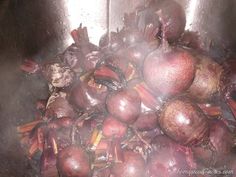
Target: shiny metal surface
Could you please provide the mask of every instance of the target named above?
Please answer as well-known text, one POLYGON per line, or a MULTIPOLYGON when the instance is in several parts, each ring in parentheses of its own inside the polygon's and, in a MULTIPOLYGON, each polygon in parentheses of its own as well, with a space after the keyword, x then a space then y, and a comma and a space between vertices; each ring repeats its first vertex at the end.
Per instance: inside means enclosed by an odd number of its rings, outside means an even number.
MULTIPOLYGON (((20 63, 27 57, 32 57, 38 60, 42 60, 49 58, 62 51, 71 43, 70 31, 81 23, 88 28, 89 35, 92 42, 97 43, 101 35, 105 33, 107 29, 107 0, 7 0, 1 0, 0 3, 0 92, 0 156, 1 161, 0 166, 0 176, 15 177, 19 177, 36 176, 26 160, 20 147, 16 133, 15 128, 18 125, 33 119, 33 114, 35 110, 34 104, 38 98, 47 98, 47 89, 46 84, 40 76, 25 76, 19 69, 20 63)), ((185 9, 187 16, 187 24, 186 28, 194 31, 198 31, 206 46, 213 45, 214 51, 222 51, 222 47, 236 51, 236 0, 177 0, 185 9)), ((124 12, 132 11, 138 4, 142 3, 146 0, 111 0, 109 22, 112 30, 122 26, 122 19, 124 12)))

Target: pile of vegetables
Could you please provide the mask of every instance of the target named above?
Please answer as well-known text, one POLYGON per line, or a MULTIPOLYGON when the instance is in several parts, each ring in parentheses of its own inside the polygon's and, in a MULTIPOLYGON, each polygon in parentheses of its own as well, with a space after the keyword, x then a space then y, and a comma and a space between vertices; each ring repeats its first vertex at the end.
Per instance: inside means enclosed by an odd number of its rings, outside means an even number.
POLYGON ((134 12, 124 15, 124 25, 121 30, 104 34, 101 38, 98 46, 91 43, 88 36, 87 28, 82 26, 72 31, 71 35, 74 41, 64 52, 47 61, 40 63, 31 60, 27 60, 21 65, 21 69, 30 74, 42 74, 49 84, 49 100, 38 100, 37 107, 40 116, 34 121, 18 127, 22 145, 26 150, 28 157, 37 161, 42 177, 168 177, 176 177, 191 176, 200 177, 221 175, 234 176, 236 164, 233 159, 235 142, 235 121, 224 117, 222 103, 227 104, 233 115, 236 113, 235 92, 235 71, 236 61, 228 59, 222 64, 217 63, 200 45, 196 45, 196 37, 189 37, 190 31, 184 31, 186 21, 184 11, 180 5, 173 0, 152 0, 147 3, 145 7, 139 8, 134 12), (201 173, 203 168, 205 173, 201 173))

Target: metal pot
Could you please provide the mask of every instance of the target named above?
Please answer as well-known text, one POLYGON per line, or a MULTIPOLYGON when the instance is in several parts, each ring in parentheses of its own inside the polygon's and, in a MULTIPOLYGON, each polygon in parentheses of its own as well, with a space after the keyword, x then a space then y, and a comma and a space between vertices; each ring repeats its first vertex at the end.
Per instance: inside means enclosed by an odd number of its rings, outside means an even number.
MULTIPOLYGON (((33 117, 35 110, 34 104, 38 98, 47 98, 47 85, 40 76, 25 76, 19 69, 20 64, 26 57, 32 57, 41 60, 52 57, 59 52, 62 52, 72 41, 69 35, 70 31, 81 23, 88 28, 90 37, 92 42, 97 43, 101 35, 105 33, 107 29, 107 20, 112 30, 122 26, 122 17, 125 12, 131 11, 137 6, 146 0, 111 0, 109 6, 106 0, 43 0, 39 1, 35 0, 2 0, 0 3, 0 81, 1 85, 0 98, 0 118, 1 122, 0 127, 0 157, 1 161, 0 166, 0 176, 24 177, 29 176, 36 176, 35 170, 31 166, 27 160, 20 145, 16 130, 16 126, 30 121, 33 117)), ((185 9, 187 16, 187 24, 186 29, 198 31, 206 47, 210 46, 214 54, 218 55, 222 55, 222 51, 229 48, 234 53, 236 48, 236 0, 177 0, 185 9)))

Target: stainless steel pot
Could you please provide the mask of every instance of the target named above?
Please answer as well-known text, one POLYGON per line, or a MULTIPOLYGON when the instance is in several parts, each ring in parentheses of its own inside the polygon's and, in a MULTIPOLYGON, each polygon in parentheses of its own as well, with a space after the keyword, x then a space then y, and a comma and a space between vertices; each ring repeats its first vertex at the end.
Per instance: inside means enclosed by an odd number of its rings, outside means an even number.
MULTIPOLYGON (((99 37, 106 32, 108 20, 112 30, 122 26, 122 17, 124 13, 131 11, 138 5, 146 0, 111 0, 108 8, 107 0, 13 0, 2 0, 0 3, 0 100, 0 165, 0 176, 17 177, 36 176, 34 171, 28 163, 20 146, 16 132, 16 126, 32 119, 35 111, 34 104, 38 98, 47 98, 47 86, 40 76, 27 76, 21 73, 19 66, 25 57, 33 57, 39 60, 49 58, 66 48, 72 41, 69 35, 71 29, 76 28, 81 23, 88 27, 90 39, 93 43, 98 43, 99 37), (108 14, 107 9, 110 9, 108 14)), ((211 46, 213 53, 219 56, 226 48, 236 53, 236 0, 177 0, 185 9, 187 16, 187 24, 186 29, 198 31, 206 47, 211 46)))

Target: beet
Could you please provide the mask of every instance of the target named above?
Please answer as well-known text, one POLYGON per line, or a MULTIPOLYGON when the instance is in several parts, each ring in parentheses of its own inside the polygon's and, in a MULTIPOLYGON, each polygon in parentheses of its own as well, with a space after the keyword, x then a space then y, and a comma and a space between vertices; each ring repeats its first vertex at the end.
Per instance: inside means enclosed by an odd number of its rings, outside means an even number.
POLYGON ((211 100, 220 90, 220 86, 221 76, 223 71, 221 66, 212 59, 206 56, 202 55, 198 55, 197 57, 198 61, 195 77, 192 84, 189 89, 189 92, 191 96, 192 97, 196 100, 200 102, 205 102, 211 100))
POLYGON ((186 18, 184 10, 181 6, 180 4, 173 0, 152 0, 150 4, 151 8, 154 8, 159 17, 159 21, 161 22, 162 27, 162 36, 168 40, 169 42, 173 42, 177 40, 181 35, 184 31, 186 23, 186 18))
POLYGON ((46 108, 46 112, 45 114, 47 118, 54 117, 58 118, 67 117, 71 117, 71 118, 75 117, 75 111, 73 109, 72 105, 68 102, 67 97, 68 94, 64 92, 61 92, 57 93, 55 92, 49 97, 46 108))
POLYGON ((108 112, 116 118, 123 122, 130 124, 134 122, 138 117, 140 112, 141 104, 141 100, 138 94, 135 90, 131 90, 125 89, 120 91, 111 93, 107 98, 106 103, 107 108, 108 112))
POLYGON ((62 63, 58 62, 54 62, 52 63, 48 63, 43 66, 42 72, 46 80, 50 83, 55 87, 61 88, 63 87, 67 87, 72 84, 73 81, 75 76, 73 72, 70 68, 70 67, 62 63))
POLYGON ((233 139, 232 134, 228 127, 225 125, 223 121, 219 120, 212 120, 210 123, 210 133, 209 137, 210 141, 208 146, 202 147, 203 146, 193 148, 194 153, 196 158, 200 160, 204 165, 209 166, 220 165, 224 165, 227 159, 227 158, 231 151, 233 144, 233 139))
POLYGON ((59 172, 62 176, 81 177, 88 177, 90 173, 90 166, 88 156, 84 150, 82 148, 74 146, 70 146, 62 150, 58 155, 57 160, 57 164, 59 172))
POLYGON ((145 162, 141 155, 137 153, 130 151, 123 151, 124 157, 124 161, 121 163, 115 163, 112 167, 112 173, 114 176, 115 177, 144 177, 145 175, 145 162))
POLYGON ((163 94, 165 96, 173 96, 182 92, 186 90, 191 84, 193 80, 195 72, 195 63, 194 58, 188 51, 178 48, 174 48, 165 50, 162 47, 149 54, 145 60, 143 70, 144 79, 147 84, 154 92, 163 94))
POLYGON ((110 116, 109 116, 107 117, 106 117, 103 123, 103 135, 109 138, 113 138, 112 137, 116 138, 120 138, 124 136, 127 132, 127 126, 123 123, 116 119, 110 116))
POLYGON ((149 155, 147 161, 148 176, 153 177, 186 177, 189 175, 181 172, 184 170, 189 172, 194 169, 196 165, 193 158, 192 157, 192 153, 190 149, 186 147, 180 145, 176 143, 167 137, 163 135, 158 135, 152 142, 153 150, 149 155))
POLYGON ((93 78, 89 76, 84 76, 87 77, 77 82, 72 89, 71 94, 71 100, 79 109, 86 110, 93 108, 103 109, 103 104, 105 103, 105 99, 108 93, 108 91, 106 87, 105 86, 101 86, 101 88, 99 84, 96 84, 93 78))
POLYGON ((158 117, 156 113, 152 111, 147 111, 149 112, 140 113, 139 117, 138 118, 134 123, 133 125, 137 130, 142 131, 146 131, 154 129, 158 126, 158 117))
POLYGON ((194 145, 201 144, 202 142, 207 140, 209 135, 209 126, 207 117, 205 115, 199 107, 189 99, 187 98, 182 97, 178 97, 174 99, 173 99, 168 102, 167 102, 162 111, 160 116, 159 121, 161 127, 166 134, 179 143, 183 144, 184 145, 194 145))

